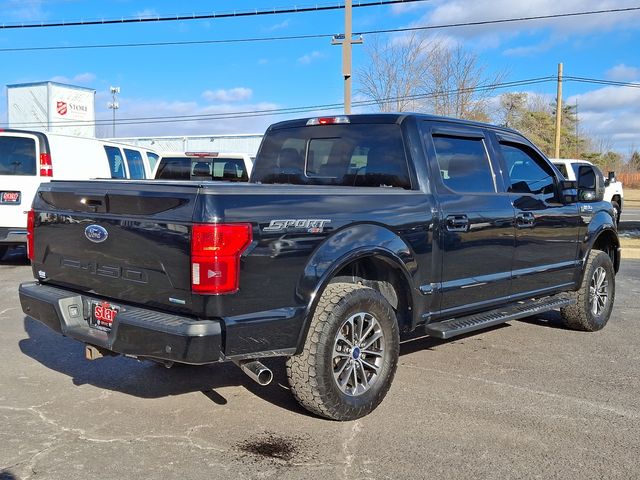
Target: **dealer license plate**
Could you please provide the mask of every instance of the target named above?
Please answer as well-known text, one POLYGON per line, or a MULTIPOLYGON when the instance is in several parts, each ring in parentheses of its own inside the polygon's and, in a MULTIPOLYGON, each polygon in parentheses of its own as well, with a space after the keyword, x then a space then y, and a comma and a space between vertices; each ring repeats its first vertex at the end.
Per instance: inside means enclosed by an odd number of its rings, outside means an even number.
POLYGON ((96 302, 92 304, 92 309, 90 321, 90 326, 99 330, 109 332, 116 317, 119 311, 119 307, 106 302, 96 302))
POLYGON ((12 191, 2 191, 4 192, 0 192, 0 203, 5 204, 20 204, 21 194, 20 192, 12 191))

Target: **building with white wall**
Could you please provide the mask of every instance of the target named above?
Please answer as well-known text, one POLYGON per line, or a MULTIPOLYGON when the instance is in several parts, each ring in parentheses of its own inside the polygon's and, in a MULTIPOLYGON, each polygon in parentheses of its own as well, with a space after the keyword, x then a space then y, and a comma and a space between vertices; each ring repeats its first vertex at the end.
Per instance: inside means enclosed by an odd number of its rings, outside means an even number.
POLYGON ((95 90, 88 88, 64 84, 50 81, 43 82, 7 85, 7 112, 9 128, 29 130, 39 130, 88 137, 95 137, 96 133, 95 120, 95 90))

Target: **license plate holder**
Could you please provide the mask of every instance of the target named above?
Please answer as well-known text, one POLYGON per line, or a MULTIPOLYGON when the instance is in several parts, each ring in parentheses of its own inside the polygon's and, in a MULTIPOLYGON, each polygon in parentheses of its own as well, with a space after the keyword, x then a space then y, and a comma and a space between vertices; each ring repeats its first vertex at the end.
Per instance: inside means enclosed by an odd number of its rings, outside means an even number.
POLYGON ((106 332, 110 332, 115 319, 120 310, 120 307, 105 301, 101 301, 99 302, 92 302, 91 307, 91 315, 89 321, 89 325, 93 328, 106 332))
POLYGON ((21 192, 17 191, 2 191, 0 194, 0 204, 17 205, 21 204, 21 192))

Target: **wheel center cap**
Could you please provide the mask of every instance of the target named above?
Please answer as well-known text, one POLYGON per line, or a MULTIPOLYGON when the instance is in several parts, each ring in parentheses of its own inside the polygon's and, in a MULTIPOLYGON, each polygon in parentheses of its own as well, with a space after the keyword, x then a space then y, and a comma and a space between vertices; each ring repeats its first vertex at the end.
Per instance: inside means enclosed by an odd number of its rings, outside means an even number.
POLYGON ((360 356, 361 352, 359 347, 355 347, 352 352, 352 355, 353 359, 358 359, 360 356))

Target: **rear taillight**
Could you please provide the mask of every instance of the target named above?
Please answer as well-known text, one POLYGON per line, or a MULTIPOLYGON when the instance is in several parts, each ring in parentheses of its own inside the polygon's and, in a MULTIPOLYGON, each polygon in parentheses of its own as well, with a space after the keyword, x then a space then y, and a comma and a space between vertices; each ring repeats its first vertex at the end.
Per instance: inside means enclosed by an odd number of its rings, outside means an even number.
POLYGON ((30 261, 34 261, 34 235, 35 217, 35 213, 33 209, 27 212, 27 255, 30 261))
POLYGON ((192 227, 191 248, 191 266, 192 292, 200 294, 216 294, 233 293, 237 291, 239 287, 240 256, 252 241, 252 228, 250 224, 197 224, 192 227))
POLYGON ((53 177, 52 168, 52 164, 51 155, 48 153, 40 153, 40 177, 53 177))

